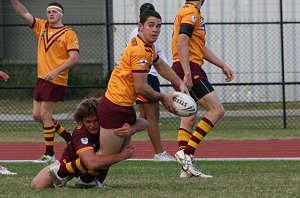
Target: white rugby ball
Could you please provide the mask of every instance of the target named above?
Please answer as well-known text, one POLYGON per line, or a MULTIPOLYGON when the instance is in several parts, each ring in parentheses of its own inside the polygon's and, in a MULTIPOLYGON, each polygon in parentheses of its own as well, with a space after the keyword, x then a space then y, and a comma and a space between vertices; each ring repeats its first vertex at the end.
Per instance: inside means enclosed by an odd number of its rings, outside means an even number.
POLYGON ((197 111, 197 105, 193 98, 191 96, 181 92, 174 92, 174 95, 178 95, 175 97, 173 97, 173 99, 176 109, 177 110, 175 114, 181 117, 188 117, 195 114, 197 111))

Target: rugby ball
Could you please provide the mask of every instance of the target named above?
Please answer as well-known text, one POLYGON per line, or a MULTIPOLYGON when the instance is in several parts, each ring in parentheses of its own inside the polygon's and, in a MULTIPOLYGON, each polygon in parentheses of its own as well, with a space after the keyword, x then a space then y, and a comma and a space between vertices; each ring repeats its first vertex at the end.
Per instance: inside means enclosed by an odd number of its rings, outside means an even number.
POLYGON ((181 117, 188 117, 195 114, 197 111, 197 105, 193 98, 191 96, 181 92, 174 92, 174 95, 178 95, 174 97, 173 96, 173 100, 176 108, 176 112, 175 114, 181 117))

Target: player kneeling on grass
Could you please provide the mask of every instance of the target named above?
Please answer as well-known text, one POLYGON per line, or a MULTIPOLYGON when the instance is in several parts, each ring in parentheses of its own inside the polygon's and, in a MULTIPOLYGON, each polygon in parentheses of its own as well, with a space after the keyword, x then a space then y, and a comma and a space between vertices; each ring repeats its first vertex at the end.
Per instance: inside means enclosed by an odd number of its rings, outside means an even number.
MULTIPOLYGON (((108 171, 108 167, 113 164, 132 157, 135 148, 131 145, 128 145, 122 148, 120 152, 112 155, 97 155, 96 152, 100 148, 99 141, 99 133, 100 127, 97 113, 98 99, 92 98, 83 100, 77 107, 74 113, 74 118, 77 123, 77 125, 72 134, 71 140, 65 149, 60 159, 57 161, 41 170, 32 181, 31 186, 34 189, 57 187, 64 187, 68 181, 77 176, 76 187, 96 187, 100 188, 104 187, 103 182, 106 177, 108 171)), ((147 127, 148 123, 145 119, 138 119, 134 125, 124 124, 122 127, 115 130, 115 134, 121 136, 130 136, 136 132, 144 130, 147 127)))

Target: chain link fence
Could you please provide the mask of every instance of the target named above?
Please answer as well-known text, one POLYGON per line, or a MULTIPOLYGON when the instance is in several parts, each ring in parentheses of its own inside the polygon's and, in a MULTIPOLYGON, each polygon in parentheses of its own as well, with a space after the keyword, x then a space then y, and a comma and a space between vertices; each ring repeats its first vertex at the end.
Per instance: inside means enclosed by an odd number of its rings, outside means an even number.
MULTIPOLYGON (((236 78, 233 83, 224 83, 224 76, 220 70, 207 62, 203 66, 223 103, 226 111, 224 119, 217 124, 216 129, 236 130, 300 128, 300 104, 299 57, 297 52, 299 51, 300 1, 287 0, 283 6, 281 1, 258 0, 248 1, 223 1, 217 0, 206 2, 202 10, 204 16, 207 20, 207 45, 214 53, 228 64, 236 72, 236 78)), ((54 116, 58 120, 69 130, 73 130, 74 124, 72 113, 78 103, 84 98, 101 96, 105 91, 108 75, 117 61, 126 45, 130 33, 137 24, 139 6, 146 1, 139 0, 97 1, 89 0, 89 4, 83 4, 80 0, 72 1, 63 1, 66 10, 64 23, 70 25, 78 34, 80 41, 80 63, 70 70, 69 85, 65 102, 59 104, 54 116)), ((37 43, 33 31, 22 22, 12 9, 9 1, 0 1, 1 8, 0 17, 0 69, 10 74, 10 81, 0 83, 0 131, 41 131, 40 125, 32 119, 32 100, 36 79, 36 55, 37 43)), ((178 9, 184 1, 162 0, 151 1, 162 15, 163 23, 161 34, 159 39, 169 63, 171 63, 171 53, 172 23, 178 9)), ((177 130, 179 123, 179 118, 169 113, 162 106, 160 119, 162 130, 177 130)), ((45 18, 44 10, 49 2, 34 1, 30 2, 23 2, 35 17, 45 18)), ((169 92, 173 91, 168 82, 161 78, 162 92, 169 92)), ((206 112, 199 107, 199 118, 206 112)))

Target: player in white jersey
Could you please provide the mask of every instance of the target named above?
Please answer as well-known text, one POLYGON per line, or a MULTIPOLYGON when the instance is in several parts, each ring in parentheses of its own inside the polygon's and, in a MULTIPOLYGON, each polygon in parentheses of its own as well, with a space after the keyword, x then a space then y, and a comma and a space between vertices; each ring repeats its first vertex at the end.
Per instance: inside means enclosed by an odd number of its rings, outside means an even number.
MULTIPOLYGON (((140 117, 144 118, 148 120, 149 124, 147 131, 155 152, 154 161, 175 161, 175 159, 164 150, 162 144, 160 135, 159 122, 159 101, 154 100, 150 98, 146 98, 140 95, 139 95, 136 102, 139 106, 140 112, 140 117)), ((149 85, 156 91, 160 92, 160 83, 158 78, 158 74, 155 68, 152 66, 148 74, 147 79, 149 85)), ((160 45, 158 40, 154 43, 156 51, 160 58, 167 62, 166 58, 160 45)), ((149 3, 144 3, 140 8, 140 14, 147 10, 155 10, 154 6, 149 3)), ((138 33, 138 26, 131 33, 129 39, 130 40, 135 37, 138 33)))

